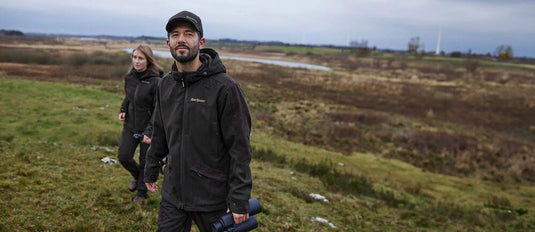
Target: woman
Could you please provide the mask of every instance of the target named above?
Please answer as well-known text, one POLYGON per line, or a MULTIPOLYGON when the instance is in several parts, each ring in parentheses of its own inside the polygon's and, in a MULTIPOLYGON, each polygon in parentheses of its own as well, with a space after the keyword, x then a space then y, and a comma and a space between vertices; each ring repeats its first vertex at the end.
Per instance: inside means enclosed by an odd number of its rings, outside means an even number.
POLYGON ((133 179, 128 188, 132 192, 137 190, 137 193, 132 202, 138 202, 147 197, 147 189, 143 180, 145 161, 145 156, 151 140, 152 130, 150 122, 151 117, 154 110, 154 100, 156 90, 160 76, 163 72, 161 66, 156 63, 151 48, 145 45, 140 45, 132 51, 132 65, 124 78, 126 96, 123 101, 118 118, 119 120, 124 122, 118 153, 118 158, 123 167, 132 175, 133 179), (133 159, 135 151, 138 145, 140 145, 139 164, 133 159))

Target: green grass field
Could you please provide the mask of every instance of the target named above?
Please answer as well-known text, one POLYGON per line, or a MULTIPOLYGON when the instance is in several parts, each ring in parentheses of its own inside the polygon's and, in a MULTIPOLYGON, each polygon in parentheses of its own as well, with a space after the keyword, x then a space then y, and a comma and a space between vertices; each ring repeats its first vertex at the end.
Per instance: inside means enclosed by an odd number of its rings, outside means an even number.
POLYGON ((317 54, 321 55, 326 54, 337 54, 342 53, 340 49, 321 47, 289 46, 272 46, 260 45, 255 47, 255 50, 260 51, 268 51, 275 52, 290 53, 317 54))
MULTIPOLYGON (((529 231, 534 229, 534 211, 535 187, 517 184, 501 184, 475 179, 451 177, 427 172, 401 161, 381 158, 365 152, 349 156, 299 144, 269 135, 262 131, 253 130, 252 139, 255 157, 251 165, 254 181, 253 196, 262 202, 264 211, 258 217, 260 224, 257 231, 529 231), (312 199, 311 193, 322 194, 329 202, 312 199), (314 216, 324 218, 335 226, 312 220, 314 216)), ((131 204, 132 194, 127 189, 130 177, 121 166, 104 164, 100 159, 108 156, 115 158, 121 127, 115 116, 121 101, 120 95, 100 90, 99 86, 55 83, 10 79, 4 73, 0 79, 0 149, 2 160, 0 168, 0 188, 1 192, 0 219, 0 231, 155 231, 160 195, 153 194, 141 204, 131 204)))
MULTIPOLYGON (((251 139, 253 150, 252 171, 254 184, 252 195, 263 203, 263 212, 257 216, 261 231, 535 231, 535 119, 534 74, 532 66, 480 60, 476 63, 449 57, 410 58, 396 54, 345 52, 333 48, 253 45, 234 47, 227 44, 215 44, 223 52, 254 54, 268 58, 279 57, 329 66, 333 72, 297 69, 233 60, 224 60, 229 74, 240 83, 247 98, 253 124, 251 139), (327 200, 315 199, 313 194, 324 196, 327 200)), ((130 203, 135 194, 126 189, 131 177, 119 164, 109 165, 100 160, 105 157, 115 158, 122 125, 116 118, 124 94, 121 81, 130 59, 121 46, 132 48, 135 41, 86 41, 29 36, 21 39, 0 37, 0 214, 0 231, 154 231, 156 227, 160 195, 154 194, 140 204, 130 203)), ((158 62, 168 70, 172 59, 158 58, 158 62)), ((153 41, 152 46, 164 46, 153 41)))

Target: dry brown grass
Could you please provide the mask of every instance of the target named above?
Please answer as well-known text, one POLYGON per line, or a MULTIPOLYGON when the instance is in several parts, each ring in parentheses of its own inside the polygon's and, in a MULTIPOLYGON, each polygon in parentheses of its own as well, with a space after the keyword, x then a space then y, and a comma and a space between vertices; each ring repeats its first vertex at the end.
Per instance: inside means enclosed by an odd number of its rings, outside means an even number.
MULTIPOLYGON (((339 152, 350 155, 354 152, 369 152, 406 161, 430 171, 451 175, 470 176, 501 181, 535 181, 535 123, 534 70, 479 65, 472 71, 464 62, 431 62, 423 60, 409 60, 403 57, 386 58, 358 57, 351 55, 323 55, 258 52, 242 48, 223 48, 220 53, 224 55, 235 55, 303 62, 326 65, 336 70, 331 72, 285 68, 277 66, 231 60, 224 60, 229 74, 240 82, 248 98, 255 127, 290 140, 339 152)), ((95 83, 109 82, 108 91, 121 91, 120 81, 129 63, 128 57, 121 49, 133 47, 140 42, 130 41, 83 41, 72 39, 51 39, 39 42, 30 39, 26 41, 8 42, 0 37, 0 71, 5 72, 9 77, 75 83, 95 83)), ((158 59, 166 69, 170 68, 171 59, 158 59)), ((166 50, 165 44, 151 44, 154 50, 166 50)), ((412 191, 419 191, 416 185, 412 191)))
POLYGON ((478 67, 477 72, 470 72, 456 64, 440 64, 444 67, 414 63, 405 71, 398 69, 396 75, 390 75, 383 69, 362 68, 349 72, 344 71, 324 72, 305 70, 282 70, 276 67, 257 66, 241 62, 231 62, 228 68, 237 79, 251 87, 246 90, 255 102, 276 106, 272 113, 262 109, 261 125, 269 127, 276 134, 291 140, 349 154, 356 151, 371 152, 406 161, 430 171, 451 175, 470 176, 499 181, 535 181, 534 171, 535 135, 535 118, 534 100, 531 93, 535 90, 528 80, 535 73, 524 70, 513 70, 490 67, 478 67), (506 84, 483 78, 487 73, 497 72, 501 75, 519 77, 506 84), (309 105, 303 107, 287 106, 289 102, 303 101, 308 99, 309 105), (310 113, 317 108, 322 108, 321 113, 310 113))

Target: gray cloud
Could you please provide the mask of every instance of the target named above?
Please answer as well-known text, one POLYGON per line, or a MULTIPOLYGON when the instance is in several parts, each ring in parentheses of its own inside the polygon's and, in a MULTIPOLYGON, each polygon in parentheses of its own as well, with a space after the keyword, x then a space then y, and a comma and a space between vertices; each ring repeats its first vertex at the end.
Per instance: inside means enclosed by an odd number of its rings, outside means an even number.
POLYGON ((27 32, 42 32, 87 34, 142 35, 165 36, 163 26, 168 18, 180 10, 187 9, 199 14, 204 22, 206 38, 230 38, 267 41, 274 40, 293 43, 326 44, 345 45, 348 39, 368 40, 370 45, 382 48, 405 49, 410 38, 414 36, 420 36, 427 50, 434 50, 438 32, 442 31, 444 45, 442 47, 445 51, 473 49, 482 53, 491 52, 499 45, 505 43, 512 45, 517 55, 535 57, 535 52, 531 41, 535 41, 535 29, 532 25, 535 21, 535 1, 531 1, 433 0, 380 0, 372 1, 328 0, 290 1, 284 0, 262 1, 229 0, 225 1, 208 0, 177 3, 171 0, 154 1, 149 4, 140 0, 103 0, 81 1, 45 0, 40 1, 19 0, 0 2, 0 28, 9 29, 17 29, 27 32))

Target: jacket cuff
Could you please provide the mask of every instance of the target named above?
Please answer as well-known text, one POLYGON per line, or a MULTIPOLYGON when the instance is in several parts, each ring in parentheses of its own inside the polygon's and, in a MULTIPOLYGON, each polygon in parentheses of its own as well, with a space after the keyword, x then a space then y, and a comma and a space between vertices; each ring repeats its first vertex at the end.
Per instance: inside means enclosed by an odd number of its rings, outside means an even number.
POLYGON ((241 214, 245 214, 249 213, 249 204, 248 200, 244 200, 230 199, 230 202, 228 202, 229 208, 232 211, 230 212, 241 214))
POLYGON ((157 181, 158 180, 159 172, 160 170, 157 168, 153 168, 147 169, 146 167, 145 171, 144 180, 145 183, 153 183, 157 181))
POLYGON ((150 130, 146 130, 142 132, 144 133, 143 134, 150 138, 152 138, 152 131, 150 130))

